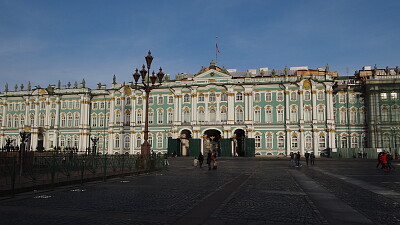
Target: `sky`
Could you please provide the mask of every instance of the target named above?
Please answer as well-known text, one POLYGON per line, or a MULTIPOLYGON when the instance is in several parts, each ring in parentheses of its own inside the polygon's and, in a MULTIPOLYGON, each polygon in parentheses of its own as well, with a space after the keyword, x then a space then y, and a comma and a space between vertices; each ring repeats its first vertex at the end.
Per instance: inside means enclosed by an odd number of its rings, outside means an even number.
POLYGON ((96 83, 111 85, 114 73, 117 83, 130 82, 135 68, 145 63, 144 57, 150 49, 154 58, 152 66, 156 71, 160 67, 172 77, 179 73, 196 73, 216 57, 216 39, 220 52, 218 56, 218 66, 242 71, 267 67, 271 69, 282 69, 286 66, 308 66, 312 68, 324 67, 328 63, 331 71, 337 71, 341 75, 351 75, 364 66, 375 66, 379 68, 400 66, 399 54, 400 32, 399 26, 400 16, 400 0, 337 0, 333 1, 313 0, 283 0, 279 1, 267 0, 154 0, 150 1, 120 0, 111 1, 95 0, 42 1, 0 0, 0 92, 4 92, 4 87, 7 82, 10 90, 14 90, 15 84, 27 86, 28 81, 34 86, 45 87, 50 84, 57 84, 60 79, 62 86, 84 79, 88 88, 96 88, 96 83))

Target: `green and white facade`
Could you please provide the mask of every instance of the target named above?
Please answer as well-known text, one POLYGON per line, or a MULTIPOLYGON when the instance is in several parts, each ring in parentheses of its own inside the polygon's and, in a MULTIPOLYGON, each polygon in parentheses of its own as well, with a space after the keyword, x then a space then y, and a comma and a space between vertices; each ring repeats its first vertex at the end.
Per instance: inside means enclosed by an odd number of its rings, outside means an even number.
MULTIPOLYGON (((266 68, 255 70, 239 71, 221 68, 211 62, 209 67, 203 68, 196 74, 178 74, 175 80, 167 80, 149 96, 149 135, 154 153, 178 151, 179 155, 194 155, 199 151, 205 152, 211 149, 219 149, 224 156, 283 155, 298 151, 302 154, 313 151, 317 156, 323 149, 358 148, 395 148, 400 146, 398 136, 400 132, 398 107, 399 81, 399 69, 378 69, 364 68, 351 77, 342 77, 326 68, 310 69, 306 67, 293 67, 280 70, 270 70, 266 68)), ((138 154, 143 140, 145 102, 143 93, 135 88, 131 81, 127 84, 118 84, 114 81, 110 88, 100 84, 96 89, 87 88, 84 81, 69 88, 60 88, 60 84, 43 88, 37 87, 33 89, 16 86, 13 91, 6 89, 0 95, 0 146, 5 146, 7 138, 13 140, 12 145, 20 145, 19 131, 25 130, 31 133, 28 143, 29 149, 37 150, 43 147, 46 151, 60 145, 62 150, 73 146, 83 152, 92 145, 91 137, 98 137, 98 152, 112 154, 138 154)))

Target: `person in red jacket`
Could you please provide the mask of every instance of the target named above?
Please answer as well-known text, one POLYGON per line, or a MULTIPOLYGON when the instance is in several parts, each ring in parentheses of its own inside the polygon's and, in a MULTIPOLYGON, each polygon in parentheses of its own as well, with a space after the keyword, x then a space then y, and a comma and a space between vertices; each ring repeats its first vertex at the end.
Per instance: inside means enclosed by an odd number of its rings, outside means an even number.
POLYGON ((382 165, 382 169, 386 171, 387 171, 387 157, 386 159, 387 155, 386 157, 387 153, 386 152, 382 152, 384 153, 380 155, 380 161, 382 165))

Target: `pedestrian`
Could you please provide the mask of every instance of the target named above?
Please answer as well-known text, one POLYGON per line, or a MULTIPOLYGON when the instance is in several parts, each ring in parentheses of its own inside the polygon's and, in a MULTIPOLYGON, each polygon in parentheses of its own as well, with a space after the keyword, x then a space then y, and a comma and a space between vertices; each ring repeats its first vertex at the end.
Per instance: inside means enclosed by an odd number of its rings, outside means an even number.
POLYGON ((393 157, 390 153, 389 151, 386 156, 387 164, 387 169, 390 170, 394 170, 395 168, 391 163, 391 162, 393 158, 393 157))
POLYGON ((311 161, 311 165, 315 165, 315 156, 314 152, 311 152, 310 157, 311 161))
POLYGON ((211 161, 212 155, 210 150, 207 154, 207 159, 208 169, 211 170, 211 161))
POLYGON ((299 150, 296 155, 296 167, 300 167, 300 158, 301 156, 299 150))
POLYGON ((195 157, 193 162, 195 167, 197 167, 199 163, 199 159, 198 161, 197 157, 195 157))
POLYGON ((204 157, 202 153, 200 152, 198 157, 199 163, 199 167, 202 168, 203 160, 204 162, 204 157))
POLYGON ((376 168, 378 168, 381 164, 381 156, 383 153, 384 152, 379 152, 378 155, 377 159, 378 163, 377 162, 376 168))
POLYGON ((385 171, 389 170, 387 168, 387 156, 386 152, 383 152, 383 154, 381 154, 380 159, 380 163, 382 164, 382 168, 380 169, 383 169, 385 171))
POLYGON ((308 167, 309 163, 310 153, 308 151, 305 153, 306 164, 308 167))
POLYGON ((292 167, 296 166, 295 165, 294 153, 292 152, 290 152, 290 166, 292 167))
POLYGON ((164 155, 164 164, 165 166, 169 166, 168 158, 168 154, 166 152, 164 155))
POLYGON ((213 170, 216 170, 218 165, 216 158, 214 160, 213 166, 213 170))

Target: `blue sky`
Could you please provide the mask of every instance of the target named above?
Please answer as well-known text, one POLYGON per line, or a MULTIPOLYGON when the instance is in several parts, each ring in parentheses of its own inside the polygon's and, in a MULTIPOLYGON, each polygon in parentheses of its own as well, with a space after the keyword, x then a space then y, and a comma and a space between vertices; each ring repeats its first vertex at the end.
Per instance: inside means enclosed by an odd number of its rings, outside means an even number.
POLYGON ((307 66, 311 68, 324 67, 328 62, 332 71, 338 71, 340 75, 352 74, 366 65, 382 67, 399 65, 400 39, 399 19, 400 1, 396 0, 375 1, 369 0, 343 0, 327 1, 319 0, 289 1, 255 0, 241 1, 237 0, 147 1, 104 1, 98 0, 36 1, 0 0, 0 91, 3 92, 6 81, 12 91, 15 84, 31 82, 33 86, 39 85, 45 87, 49 84, 57 84, 59 79, 64 84, 85 79, 88 86, 92 88, 99 82, 109 85, 112 81, 112 75, 116 74, 118 83, 133 81, 132 74, 133 70, 145 63, 144 57, 150 49, 154 55, 153 68, 163 67, 164 71, 172 76, 182 72, 197 73, 202 66, 208 66, 210 61, 215 58, 215 37, 218 36, 219 54, 218 65, 240 70, 253 69, 264 67, 279 69, 289 66, 307 66))

